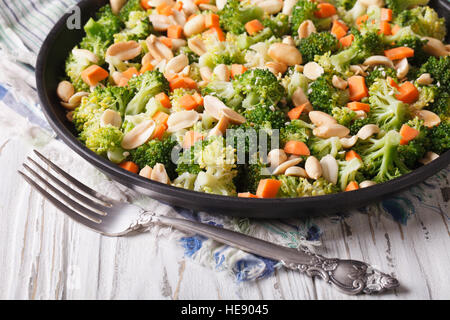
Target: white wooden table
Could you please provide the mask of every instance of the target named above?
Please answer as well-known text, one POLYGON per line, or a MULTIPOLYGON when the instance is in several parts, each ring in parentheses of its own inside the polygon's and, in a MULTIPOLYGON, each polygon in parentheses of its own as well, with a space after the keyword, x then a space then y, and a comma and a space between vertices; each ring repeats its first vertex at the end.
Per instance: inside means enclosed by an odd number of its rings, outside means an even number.
POLYGON ((121 238, 106 238, 92 232, 71 221, 23 182, 16 172, 30 151, 19 140, 11 139, 5 140, 0 134, 0 299, 300 299, 450 299, 450 253, 449 212, 416 212, 405 227, 384 216, 356 214, 337 223, 325 222, 320 225, 325 232, 322 238, 323 246, 320 250, 323 255, 359 259, 372 263, 383 271, 395 275, 403 286, 394 292, 380 296, 365 296, 351 297, 339 293, 320 280, 312 280, 294 271, 279 270, 270 278, 251 283, 236 283, 231 275, 210 270, 183 256, 182 249, 173 241, 158 238, 150 233, 121 238))

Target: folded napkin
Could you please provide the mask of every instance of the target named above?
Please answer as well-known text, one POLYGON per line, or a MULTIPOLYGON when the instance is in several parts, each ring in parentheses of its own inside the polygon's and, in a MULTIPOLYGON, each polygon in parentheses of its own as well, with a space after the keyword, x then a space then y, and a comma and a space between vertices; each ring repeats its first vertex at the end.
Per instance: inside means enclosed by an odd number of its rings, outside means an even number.
MULTIPOLYGON (((38 0, 18 1, 0 0, 0 77, 0 128, 4 131, 0 141, 0 146, 4 139, 21 137, 23 141, 39 149, 53 161, 85 183, 108 196, 129 201, 160 214, 176 216, 180 215, 187 219, 199 221, 234 230, 289 247, 296 248, 304 246, 312 250, 321 244, 320 239, 323 232, 319 225, 337 222, 344 216, 355 213, 364 213, 369 212, 389 215, 401 223, 406 223, 409 217, 417 210, 442 210, 435 200, 442 187, 448 185, 447 178, 450 167, 421 184, 399 195, 362 209, 344 213, 332 217, 317 219, 295 219, 284 221, 260 221, 214 216, 207 213, 171 207, 141 195, 120 185, 109 179, 56 139, 40 109, 35 87, 34 68, 37 54, 45 36, 59 17, 76 4, 76 0, 38 0), (25 117, 27 121, 9 121, 13 117, 17 117, 9 109, 25 117)), ((154 232, 161 237, 175 237, 184 248, 187 256, 204 265, 218 271, 226 270, 234 275, 237 281, 248 281, 270 276, 276 268, 280 266, 279 262, 249 254, 200 236, 184 236, 167 228, 154 227, 148 232, 154 232)))

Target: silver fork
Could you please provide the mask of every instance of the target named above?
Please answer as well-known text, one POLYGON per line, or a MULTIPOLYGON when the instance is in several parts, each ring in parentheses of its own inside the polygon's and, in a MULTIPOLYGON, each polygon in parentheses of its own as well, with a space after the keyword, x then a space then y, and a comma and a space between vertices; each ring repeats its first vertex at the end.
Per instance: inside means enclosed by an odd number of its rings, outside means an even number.
POLYGON ((281 246, 236 232, 213 226, 188 220, 156 215, 132 204, 117 201, 101 194, 81 183, 41 154, 35 150, 34 152, 42 162, 52 169, 53 173, 46 169, 34 159, 28 157, 28 162, 33 165, 34 169, 26 163, 22 164, 28 174, 19 171, 23 178, 49 201, 71 218, 94 231, 111 237, 122 236, 140 229, 144 229, 155 223, 172 227, 184 232, 195 233, 211 238, 221 243, 232 246, 247 252, 278 261, 286 268, 299 271, 311 277, 318 276, 341 291, 347 294, 356 294, 363 293, 372 294, 399 287, 399 282, 391 276, 378 271, 364 262, 352 260, 330 259, 310 252, 306 249, 294 249, 281 246), (61 177, 67 182, 62 182, 61 177))

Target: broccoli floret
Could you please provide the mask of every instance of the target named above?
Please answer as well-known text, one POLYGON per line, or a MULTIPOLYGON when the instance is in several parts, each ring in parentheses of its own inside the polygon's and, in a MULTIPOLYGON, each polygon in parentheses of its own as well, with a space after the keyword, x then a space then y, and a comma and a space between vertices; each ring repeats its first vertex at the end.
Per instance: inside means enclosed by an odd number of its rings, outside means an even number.
POLYGON ((299 0, 296 4, 293 9, 291 20, 291 24, 292 36, 298 36, 298 29, 301 24, 306 20, 311 20, 314 24, 318 30, 324 30, 329 29, 332 21, 331 18, 327 18, 321 19, 317 18, 314 14, 317 10, 317 3, 307 0, 299 0))
POLYGON ((243 64, 245 61, 244 57, 244 53, 240 50, 235 42, 230 40, 231 36, 227 36, 229 41, 219 41, 216 37, 212 36, 207 36, 204 40, 207 52, 200 57, 198 62, 201 67, 207 66, 213 69, 216 65, 221 64, 229 65, 234 64, 243 64))
MULTIPOLYGON (((270 28, 266 27, 265 28, 254 35, 251 36, 246 33, 243 33, 236 37, 235 41, 238 48, 242 50, 248 49, 248 48, 254 44, 261 42, 263 42, 269 39, 273 39, 272 37, 274 36, 273 32, 270 28)), ((270 20, 266 20, 264 21, 268 21, 270 20)))
POLYGON ((163 140, 155 139, 150 141, 143 145, 131 151, 131 160, 137 164, 141 169, 148 165, 153 168, 157 163, 163 164, 170 178, 172 179, 177 176, 175 172, 176 164, 174 164, 171 157, 173 148, 178 144, 176 140, 170 138, 163 140))
POLYGON ((125 23, 126 28, 119 33, 114 35, 115 42, 124 42, 132 40, 138 41, 147 38, 150 34, 152 30, 151 24, 145 11, 132 11, 129 15, 129 19, 125 23))
POLYGON ((310 61, 314 61, 314 57, 317 55, 322 55, 328 52, 334 53, 336 51, 338 42, 336 37, 329 32, 321 32, 319 33, 312 33, 309 37, 301 39, 298 48, 302 55, 304 64, 305 63, 310 61))
POLYGON ((364 164, 364 173, 366 177, 379 183, 387 181, 398 177, 410 171, 403 162, 402 162, 398 152, 398 148, 400 144, 401 136, 397 131, 391 130, 382 137, 380 138, 370 138, 362 142, 358 142, 355 148, 356 152, 362 157, 364 164))
POLYGON ((343 8, 344 9, 348 11, 349 10, 353 8, 356 2, 356 0, 338 0, 337 3, 338 6, 343 8))
POLYGON ((411 8, 415 6, 423 6, 427 4, 429 0, 386 0, 386 6, 391 9, 393 10, 394 14, 398 14, 407 9, 411 8))
POLYGON ((370 124, 371 122, 372 121, 368 118, 363 118, 365 119, 355 119, 348 128, 350 129, 350 134, 352 135, 356 135, 361 128, 367 124, 370 124))
MULTIPOLYGON (((288 15, 282 13, 278 13, 275 17, 271 17, 270 19, 264 19, 262 22, 265 27, 270 29, 273 35, 279 38, 280 38, 284 35, 289 33, 290 29, 291 29, 288 15)), ((259 40, 262 41, 264 40, 259 40)))
POLYGON ((103 7, 102 7, 97 15, 97 21, 91 18, 84 27, 86 35, 82 40, 80 44, 80 48, 88 50, 96 54, 100 60, 100 64, 102 64, 106 51, 110 44, 112 44, 114 40, 114 34, 121 32, 122 24, 119 18, 112 13, 111 7, 108 5, 103 7))
POLYGON ((418 86, 419 96, 417 100, 409 106, 414 109, 422 109, 432 105, 438 93, 438 87, 434 86, 418 86))
POLYGON ((292 96, 299 86, 306 93, 308 89, 308 80, 301 72, 297 71, 292 68, 291 67, 283 78, 282 77, 281 83, 285 89, 287 94, 287 97, 290 101, 292 98, 292 96))
POLYGON ((395 22, 401 26, 411 26, 412 30, 416 33, 422 36, 426 36, 436 38, 442 41, 445 37, 446 33, 445 19, 439 17, 436 11, 432 8, 428 6, 420 6, 422 7, 417 7, 410 10, 406 10, 399 13, 399 14, 395 20, 395 22))
POLYGON ((441 154, 445 152, 450 149, 450 122, 446 121, 448 122, 442 122, 437 126, 433 127, 430 131, 431 150, 437 154, 441 154))
POLYGON ((182 172, 191 182, 194 178, 185 174, 196 175, 195 181, 193 185, 189 183, 182 183, 191 187, 196 191, 231 196, 236 195, 236 188, 233 181, 237 174, 235 150, 230 146, 226 146, 225 141, 222 137, 212 137, 205 141, 197 142, 189 151, 185 152, 178 162, 177 172, 182 172))
POLYGON ((332 110, 332 115, 336 120, 338 123, 346 127, 347 127, 351 124, 354 119, 356 115, 356 113, 352 110, 346 107, 338 108, 340 107, 334 107, 332 110))
POLYGON ((405 120, 408 115, 408 105, 396 99, 394 94, 395 92, 394 88, 389 86, 386 80, 378 79, 369 89, 369 102, 371 107, 370 118, 372 122, 377 124, 381 128, 387 131, 394 129, 398 130, 405 121, 405 120))
POLYGON ((404 145, 400 145, 398 148, 398 152, 400 160, 409 168, 412 169, 416 168, 418 165, 418 160, 423 158, 430 147, 430 141, 428 136, 429 132, 427 128, 424 126, 423 121, 416 117, 412 120, 409 121, 405 124, 419 131, 419 135, 404 145))
MULTIPOLYGON (((70 81, 74 86, 77 91, 89 91, 89 86, 82 80, 81 75, 82 71, 89 67, 93 63, 87 59, 81 56, 76 56, 72 51, 66 61, 65 68, 66 75, 68 76, 70 81)), ((74 48, 77 49, 77 47, 74 48)))
POLYGON ((173 186, 190 190, 194 190, 195 181, 197 178, 197 174, 192 174, 188 172, 184 172, 175 179, 172 184, 173 186))
POLYGON ((245 96, 245 100, 243 102, 243 107, 246 108, 260 104, 269 105, 275 105, 284 97, 285 93, 284 87, 279 82, 276 76, 270 71, 266 69, 249 69, 233 81, 234 87, 238 94, 245 96))
POLYGON ((332 81, 332 74, 325 73, 310 85, 308 92, 308 98, 315 110, 323 111, 327 113, 331 113, 333 108, 337 107, 341 107, 345 105, 349 100, 349 95, 348 90, 341 90, 333 86, 332 81))
POLYGON ((246 109, 243 114, 249 124, 272 129, 280 129, 285 125, 286 119, 285 113, 280 110, 276 110, 270 106, 262 105, 258 105, 254 107, 246 109))
POLYGON ((421 68, 421 73, 429 73, 434 80, 434 83, 441 87, 448 92, 450 91, 450 56, 435 57, 431 56, 427 61, 421 68))
POLYGON ((414 56, 410 58, 408 58, 408 61, 411 65, 416 66, 420 66, 427 61, 427 60, 429 56, 423 49, 424 45, 429 41, 425 39, 423 41, 420 37, 414 36, 410 36, 404 38, 397 41, 395 46, 401 46, 408 47, 414 50, 414 56))
POLYGON ((361 180, 362 174, 358 171, 363 167, 363 163, 359 158, 354 158, 349 161, 344 161, 338 160, 339 171, 338 174, 338 184, 342 191, 344 191, 350 182, 355 181, 361 180))
POLYGON ((144 11, 144 10, 140 3, 140 0, 128 0, 125 5, 124 5, 120 11, 119 16, 122 22, 123 20, 124 24, 126 22, 129 20, 129 17, 132 12, 140 11, 144 11))
POLYGON ((304 178, 281 175, 276 177, 277 180, 281 181, 281 184, 278 196, 282 198, 293 198, 298 197, 317 196, 331 194, 339 192, 338 188, 333 184, 324 179, 325 178, 320 178, 311 183, 308 179, 304 178))
POLYGON ((367 86, 369 87, 378 79, 387 79, 385 78, 390 77, 397 81, 397 79, 396 70, 392 68, 385 66, 376 66, 373 70, 369 72, 368 76, 365 77, 365 81, 367 86))
POLYGON ((169 84, 167 80, 161 72, 157 71, 149 71, 143 74, 132 78, 128 83, 128 87, 135 90, 136 94, 126 107, 125 113, 128 115, 135 115, 140 113, 144 110, 146 105, 152 97, 161 92, 168 93, 169 91, 169 84))
POLYGON ((353 29, 352 32, 354 34, 355 38, 350 47, 336 54, 330 56, 326 55, 318 57, 317 62, 327 70, 335 70, 340 73, 344 73, 350 64, 358 64, 370 56, 382 54, 383 47, 384 47, 381 36, 376 32, 371 31, 363 34, 353 29))
POLYGON ((319 159, 329 154, 335 158, 340 150, 342 149, 342 145, 338 137, 334 137, 323 139, 316 137, 312 137, 309 141, 308 145, 312 155, 316 156, 319 159))
POLYGON ((190 149, 184 150, 177 162, 177 167, 176 172, 179 174, 188 173, 197 175, 201 170, 200 166, 197 162, 195 156, 195 150, 201 150, 205 148, 207 144, 211 143, 211 140, 198 140, 190 149))
POLYGON ((123 137, 123 132, 118 128, 110 125, 102 127, 100 126, 95 127, 91 127, 83 133, 86 138, 85 143, 88 148, 97 154, 105 157, 106 155, 112 161, 116 163, 122 162, 125 158, 122 154, 126 151, 122 149, 121 144, 123 137))
POLYGON ((105 109, 111 109, 122 113, 125 107, 132 96, 132 91, 126 88, 114 87, 105 87, 107 88, 98 87, 87 97, 83 98, 80 106, 74 110, 73 118, 73 122, 77 131, 80 132, 84 131, 93 124, 98 125, 99 118, 105 109))
MULTIPOLYGON (((270 178, 271 173, 267 165, 262 162, 261 159, 257 159, 254 162, 256 163, 248 163, 240 165, 240 173, 238 177, 238 186, 240 183, 239 189, 244 192, 247 191, 252 193, 256 193, 260 180, 270 178)), ((257 154, 253 155, 256 158, 257 154)))
POLYGON ((446 91, 444 88, 440 87, 437 87, 439 88, 433 87, 436 88, 434 100, 431 104, 426 107, 428 110, 432 111, 438 115, 441 119, 441 121, 449 121, 450 117, 450 92, 446 91))
POLYGON ((227 31, 238 35, 245 32, 245 24, 250 21, 255 19, 262 20, 264 12, 260 7, 248 5, 244 5, 238 0, 229 0, 223 9, 217 12, 220 18, 220 23, 222 28, 227 31))
POLYGON ((289 141, 300 141, 306 143, 310 137, 314 126, 303 121, 298 119, 295 119, 285 126, 281 128, 280 133, 280 141, 283 146, 289 141))
POLYGON ((215 96, 221 100, 226 105, 234 110, 238 111, 243 99, 243 97, 236 93, 236 92, 232 83, 233 82, 229 82, 217 80, 213 80, 207 84, 207 86, 202 89, 202 93, 204 96, 211 95, 215 96))

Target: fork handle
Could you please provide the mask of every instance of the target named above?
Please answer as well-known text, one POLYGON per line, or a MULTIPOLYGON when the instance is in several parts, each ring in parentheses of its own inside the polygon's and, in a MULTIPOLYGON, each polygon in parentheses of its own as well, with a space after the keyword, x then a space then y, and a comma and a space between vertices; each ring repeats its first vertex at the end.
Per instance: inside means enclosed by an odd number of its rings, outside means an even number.
POLYGON ((379 272, 364 262, 353 260, 330 259, 310 252, 305 249, 299 250, 278 245, 240 233, 206 224, 182 219, 163 216, 153 216, 153 221, 189 233, 193 232, 215 240, 219 242, 242 250, 254 254, 281 262, 286 268, 300 271, 311 277, 318 276, 342 292, 348 294, 369 293, 367 294, 377 293, 398 287, 399 283, 396 279, 384 273, 379 272))

